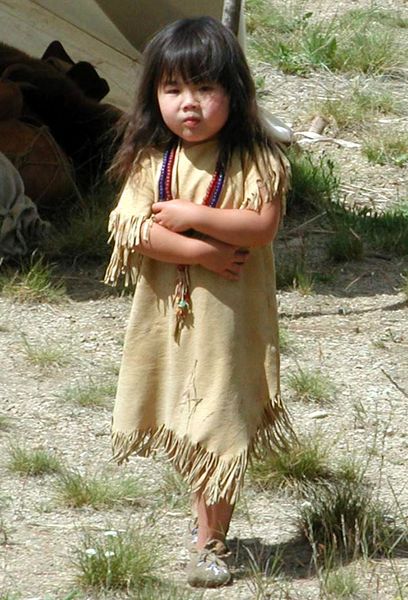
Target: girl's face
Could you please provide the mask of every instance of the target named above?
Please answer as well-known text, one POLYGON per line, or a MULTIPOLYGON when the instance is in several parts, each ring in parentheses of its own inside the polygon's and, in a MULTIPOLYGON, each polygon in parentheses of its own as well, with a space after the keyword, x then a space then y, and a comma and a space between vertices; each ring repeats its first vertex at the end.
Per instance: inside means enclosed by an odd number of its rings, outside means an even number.
POLYGON ((167 127, 176 135, 188 143, 196 143, 212 139, 218 134, 228 120, 229 112, 229 97, 221 85, 213 82, 187 83, 180 77, 175 77, 172 81, 164 80, 159 86, 157 96, 162 117, 167 127))

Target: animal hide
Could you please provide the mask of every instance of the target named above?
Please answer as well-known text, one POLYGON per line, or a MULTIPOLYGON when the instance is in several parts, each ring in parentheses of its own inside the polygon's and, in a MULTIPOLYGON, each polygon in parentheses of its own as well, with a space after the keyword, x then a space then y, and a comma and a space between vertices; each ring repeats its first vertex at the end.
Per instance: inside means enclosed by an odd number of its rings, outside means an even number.
MULTIPOLYGON (((90 73, 91 65, 85 67, 78 62, 76 66, 67 55, 53 57, 49 47, 44 55, 46 60, 33 58, 18 49, 0 43, 0 74, 2 79, 13 83, 19 87, 23 98, 22 116, 46 126, 58 145, 72 162, 79 185, 84 193, 96 183, 109 165, 114 152, 115 126, 123 112, 109 104, 102 104, 94 100, 106 91, 107 83, 96 75, 92 82, 84 83, 83 71, 90 73)), ((54 49, 61 45, 54 43, 54 49)))
POLYGON ((49 229, 49 224, 40 218, 36 205, 25 195, 23 182, 17 170, 4 154, 0 153, 0 260, 12 256, 21 256, 27 253, 45 236, 49 229))
POLYGON ((71 164, 64 153, 50 134, 47 127, 36 125, 16 119, 0 120, 0 152, 4 153, 17 169, 24 183, 25 193, 35 202, 43 216, 51 217, 52 213, 64 210, 75 196, 74 172, 71 164))

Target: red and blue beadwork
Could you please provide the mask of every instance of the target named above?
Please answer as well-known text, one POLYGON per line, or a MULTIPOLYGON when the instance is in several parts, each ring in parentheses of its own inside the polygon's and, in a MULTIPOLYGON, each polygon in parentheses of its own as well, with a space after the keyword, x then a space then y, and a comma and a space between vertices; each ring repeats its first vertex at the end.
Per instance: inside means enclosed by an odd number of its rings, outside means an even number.
MULTIPOLYGON (((176 325, 175 336, 177 340, 181 330, 185 323, 185 319, 191 310, 191 301, 188 265, 177 265, 177 278, 174 299, 174 304, 176 307, 176 325)), ((173 199, 171 190, 173 169, 177 150, 177 144, 171 144, 164 152, 162 165, 159 180, 159 201, 165 201, 173 199)), ((214 208, 216 207, 220 197, 225 177, 225 171, 220 161, 218 159, 215 171, 212 177, 203 200, 202 204, 214 208)))
MULTIPOLYGON (((159 201, 171 200, 172 198, 171 188, 172 184, 172 176, 176 153, 177 151, 177 145, 172 144, 164 152, 159 181, 159 201)), ((217 204, 222 190, 225 174, 222 164, 218 160, 215 171, 206 192, 205 198, 201 204, 215 208, 217 204)))

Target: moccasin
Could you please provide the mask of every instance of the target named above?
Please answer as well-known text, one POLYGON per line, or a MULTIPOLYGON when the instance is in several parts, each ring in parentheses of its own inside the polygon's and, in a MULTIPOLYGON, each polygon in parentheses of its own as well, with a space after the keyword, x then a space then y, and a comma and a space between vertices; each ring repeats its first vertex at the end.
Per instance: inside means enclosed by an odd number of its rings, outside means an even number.
POLYGON ((193 587, 214 588, 226 585, 231 581, 232 577, 226 561, 228 554, 225 544, 220 540, 211 540, 206 544, 204 548, 193 556, 187 569, 187 581, 193 587))

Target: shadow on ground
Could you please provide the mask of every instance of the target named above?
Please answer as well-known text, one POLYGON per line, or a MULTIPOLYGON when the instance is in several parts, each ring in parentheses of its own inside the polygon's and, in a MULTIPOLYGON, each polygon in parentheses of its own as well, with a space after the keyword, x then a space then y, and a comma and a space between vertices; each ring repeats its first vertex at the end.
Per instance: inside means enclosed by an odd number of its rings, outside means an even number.
MULTIPOLYGON (((264 544, 260 538, 236 539, 228 540, 228 544, 232 554, 231 563, 234 570, 234 579, 241 579, 256 574, 267 576, 282 576, 297 579, 304 579, 315 576, 317 572, 323 565, 323 560, 319 557, 314 556, 313 549, 308 540, 300 535, 283 543, 275 544, 264 544)), ((408 540, 406 534, 397 531, 395 543, 391 553, 393 558, 408 558, 408 540)), ((344 565, 353 561, 357 557, 340 554, 330 558, 330 567, 344 565)), ((389 559, 389 556, 379 555, 371 558, 378 560, 389 559)))
POLYGON ((122 287, 113 287, 104 283, 103 279, 106 266, 105 264, 95 263, 97 264, 90 264, 85 267, 60 267, 57 272, 57 277, 64 285, 68 297, 75 302, 82 302, 100 300, 110 297, 119 297, 122 295, 128 295, 132 293, 132 288, 126 289, 122 287))

